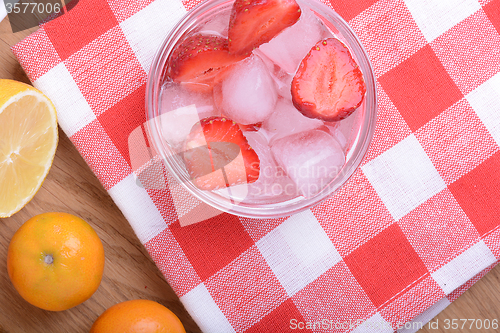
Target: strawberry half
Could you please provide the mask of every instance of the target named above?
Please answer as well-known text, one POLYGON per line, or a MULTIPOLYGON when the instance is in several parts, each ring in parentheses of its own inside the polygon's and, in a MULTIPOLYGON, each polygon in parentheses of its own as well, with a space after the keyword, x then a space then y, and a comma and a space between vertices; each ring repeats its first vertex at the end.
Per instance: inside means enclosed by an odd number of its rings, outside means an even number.
POLYGON ((255 151, 251 148, 237 123, 225 117, 208 117, 195 124, 187 138, 185 144, 184 161, 190 176, 194 184, 199 188, 203 190, 213 190, 228 187, 234 185, 246 183, 253 183, 258 179, 260 171, 260 161, 255 151))
POLYGON ((229 41, 229 51, 238 54, 249 54, 252 50, 260 45, 269 41, 284 29, 296 23, 299 18, 301 13, 299 5, 293 0, 236 0, 233 5, 229 25, 228 35, 229 41))
POLYGON ((326 121, 339 121, 349 116, 360 106, 364 98, 366 88, 362 73, 346 46, 336 38, 328 38, 317 43, 302 61, 292 81, 291 90, 293 104, 301 113, 310 118, 316 118, 326 121))
POLYGON ((220 70, 230 64, 242 59, 243 57, 234 55, 229 53, 228 44, 228 39, 218 36, 196 34, 185 38, 175 49, 172 54, 168 75, 173 81, 182 83, 185 86, 204 91, 210 91, 213 86, 213 79, 220 70))

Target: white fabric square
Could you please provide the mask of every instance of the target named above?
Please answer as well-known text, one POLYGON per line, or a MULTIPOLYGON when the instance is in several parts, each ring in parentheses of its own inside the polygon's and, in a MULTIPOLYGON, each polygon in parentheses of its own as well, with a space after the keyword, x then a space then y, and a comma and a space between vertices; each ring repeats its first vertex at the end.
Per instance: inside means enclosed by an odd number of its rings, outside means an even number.
POLYGON ((363 172, 374 188, 395 220, 399 219, 442 190, 446 188, 446 184, 437 171, 414 135, 412 134, 362 167, 363 172))
POLYGON ((276 276, 287 292, 288 296, 292 296, 309 284, 330 268, 341 260, 341 257, 333 245, 333 244, 315 217, 310 210, 306 210, 289 218, 257 242, 257 246, 268 264, 276 276))
POLYGON ((185 8, 180 0, 156 0, 134 15, 119 24, 143 69, 148 73, 154 56, 160 46, 176 23, 187 13, 185 8))
POLYGON ((477 0, 404 0, 405 3, 412 15, 427 41, 430 42, 460 22, 480 9, 482 8, 477 0))
POLYGON ((391 323, 387 322, 381 315, 378 311, 377 313, 372 316, 365 321, 360 325, 353 330, 352 333, 390 333, 394 332, 394 330, 391 323))
POLYGON ((405 323, 402 328, 397 330, 398 333, 414 333, 418 331, 448 306, 452 303, 444 296, 442 299, 435 303, 430 307, 419 315, 415 317, 411 322, 405 323))
POLYGON ((489 266, 496 262, 496 259, 494 255, 483 241, 481 240, 448 263, 431 274, 434 279, 441 287, 445 293, 447 295, 471 279, 489 266))
POLYGON ((96 120, 96 116, 82 94, 68 70, 63 63, 60 63, 33 82, 34 86, 41 91, 53 102, 57 112, 58 120, 59 125, 68 137, 70 137, 92 121, 96 120))
POLYGON ((499 105, 500 97, 500 73, 497 74, 467 95, 466 98, 480 119, 494 139, 496 143, 500 145, 500 103, 499 105))
POLYGON ((203 332, 208 333, 233 333, 235 331, 227 319, 213 299, 203 283, 194 288, 185 295, 180 297, 181 302, 183 303, 186 309, 188 309, 191 316, 203 332))
POLYGON ((165 229, 167 225, 162 216, 152 201, 146 190, 138 184, 134 175, 131 174, 125 178, 110 189, 109 193, 128 221, 142 244, 144 244, 165 229))

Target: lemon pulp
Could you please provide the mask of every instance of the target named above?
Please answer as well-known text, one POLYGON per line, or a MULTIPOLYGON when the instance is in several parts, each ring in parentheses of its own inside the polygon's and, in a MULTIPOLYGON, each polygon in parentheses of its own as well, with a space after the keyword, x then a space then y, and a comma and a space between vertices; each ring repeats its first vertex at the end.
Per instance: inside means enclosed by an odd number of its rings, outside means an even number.
POLYGON ((31 86, 11 80, 0 80, 0 217, 8 217, 18 211, 30 201, 41 186, 52 164, 58 142, 57 123, 55 108, 48 98, 31 86))

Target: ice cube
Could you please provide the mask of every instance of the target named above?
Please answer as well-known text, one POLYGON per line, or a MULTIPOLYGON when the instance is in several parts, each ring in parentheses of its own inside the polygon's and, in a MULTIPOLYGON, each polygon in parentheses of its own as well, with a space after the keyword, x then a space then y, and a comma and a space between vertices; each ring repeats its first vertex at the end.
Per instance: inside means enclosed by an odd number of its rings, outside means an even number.
POLYGON ((164 113, 184 107, 191 105, 196 105, 199 114, 201 118, 209 116, 220 115, 220 112, 215 107, 213 100, 213 95, 210 93, 205 93, 198 91, 193 91, 185 88, 180 84, 172 82, 166 82, 162 88, 161 95, 160 113, 164 113))
POLYGON ((275 83, 263 61, 255 55, 251 55, 233 66, 230 71, 226 72, 224 77, 221 82, 214 87, 214 98, 219 109, 224 115, 241 124, 247 125, 261 122, 268 118, 273 111, 278 98, 276 83, 275 83))
POLYGON ((228 37, 228 32, 230 16, 230 12, 228 11, 226 12, 221 12, 217 15, 213 15, 203 24, 199 30, 199 33, 207 35, 217 35, 223 37, 228 37))
POLYGON ((266 56, 283 69, 289 73, 295 73, 301 61, 315 44, 322 39, 334 36, 316 15, 309 9, 302 8, 302 13, 298 22, 284 30, 269 42, 258 47, 266 56))
POLYGON ((323 121, 306 117, 297 110, 289 100, 280 99, 277 103, 275 110, 269 118, 262 123, 262 128, 270 139, 277 139, 292 134, 317 128, 323 125, 323 121))
POLYGON ((344 153, 347 153, 348 149, 347 143, 347 139, 344 134, 340 129, 340 125, 341 121, 337 121, 339 122, 325 122, 325 124, 330 133, 339 143, 343 149, 344 153))
POLYGON ((345 156, 341 146, 328 132, 320 129, 314 129, 309 131, 297 133, 286 137, 281 138, 271 143, 271 151, 279 166, 281 166, 296 185, 300 194, 307 198, 315 195, 328 185, 339 173, 345 163, 345 156))
POLYGON ((360 117, 364 116, 363 115, 363 105, 359 108, 347 118, 332 124, 325 122, 329 128, 332 134, 342 146, 346 154, 350 151, 356 140, 361 122, 360 117))
POLYGON ((177 152, 182 151, 182 144, 191 130, 192 126, 197 122, 204 118, 211 116, 217 116, 221 114, 215 107, 213 103, 213 99, 211 94, 206 94, 190 91, 182 87, 178 83, 167 82, 162 89, 160 99, 160 122, 162 131, 162 135, 165 141, 177 152))
POLYGON ((288 75, 276 76, 278 78, 275 80, 280 80, 280 83, 278 91, 278 95, 282 98, 290 102, 292 101, 291 86, 292 81, 293 79, 293 75, 291 75, 281 70, 282 71, 277 74, 281 74, 285 73, 288 75))
POLYGON ((282 202, 297 196, 296 186, 280 167, 276 163, 271 153, 267 140, 263 134, 259 132, 244 132, 250 146, 254 149, 258 156, 260 161, 260 173, 257 181, 248 185, 248 190, 244 202, 257 202, 261 201, 272 202, 282 202))
POLYGON ((294 75, 291 74, 282 69, 279 65, 275 64, 272 60, 267 57, 262 51, 257 48, 252 52, 257 56, 262 59, 268 69, 271 76, 274 80, 276 84, 278 91, 278 95, 288 100, 292 101, 291 92, 291 84, 294 75))

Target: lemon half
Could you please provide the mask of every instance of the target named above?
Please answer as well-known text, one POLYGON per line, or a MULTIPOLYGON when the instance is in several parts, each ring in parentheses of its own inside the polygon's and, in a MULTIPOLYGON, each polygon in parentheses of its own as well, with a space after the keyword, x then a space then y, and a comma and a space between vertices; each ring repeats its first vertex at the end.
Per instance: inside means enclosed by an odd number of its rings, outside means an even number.
POLYGON ((53 104, 43 93, 29 85, 11 80, 0 79, 0 218, 8 217, 22 209, 34 196, 41 186, 52 165, 58 142, 58 135, 56 111, 53 104))

